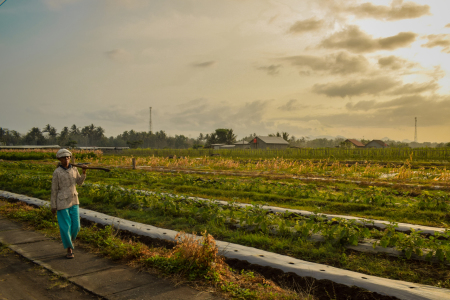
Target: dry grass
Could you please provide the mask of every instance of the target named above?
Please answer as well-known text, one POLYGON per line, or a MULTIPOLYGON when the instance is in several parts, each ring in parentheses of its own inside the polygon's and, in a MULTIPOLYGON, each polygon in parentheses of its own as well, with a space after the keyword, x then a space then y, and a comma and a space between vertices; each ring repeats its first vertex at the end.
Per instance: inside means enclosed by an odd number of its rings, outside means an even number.
MULTIPOLYGON (((256 171, 273 174, 279 173, 297 175, 305 175, 320 174, 333 177, 339 177, 344 176, 350 178, 378 178, 383 175, 388 174, 394 174, 393 178, 398 179, 418 179, 423 180, 430 179, 434 181, 450 181, 450 172, 445 168, 422 169, 416 170, 411 168, 411 159, 406 160, 402 166, 398 167, 388 167, 375 163, 370 163, 366 162, 362 165, 357 163, 353 164, 346 164, 338 161, 324 160, 314 162, 309 160, 303 161, 297 161, 280 158, 266 159, 262 159, 254 163, 239 162, 230 158, 213 158, 209 157, 195 158, 185 157, 181 158, 153 157, 135 157, 137 166, 156 168, 199 170, 210 171, 247 171, 254 172, 256 171)), ((123 156, 107 156, 100 159, 94 159, 90 161, 95 164, 121 167, 126 166, 131 166, 133 157, 123 156)))

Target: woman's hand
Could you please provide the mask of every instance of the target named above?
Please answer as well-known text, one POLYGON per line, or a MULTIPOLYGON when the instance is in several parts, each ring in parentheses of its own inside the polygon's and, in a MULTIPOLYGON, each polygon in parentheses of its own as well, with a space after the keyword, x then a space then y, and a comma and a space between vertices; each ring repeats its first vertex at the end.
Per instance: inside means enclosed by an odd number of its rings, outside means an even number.
POLYGON ((55 217, 57 210, 56 208, 52 208, 51 211, 55 217))
POLYGON ((82 168, 82 174, 85 175, 86 175, 87 168, 86 170, 86 168, 82 168))

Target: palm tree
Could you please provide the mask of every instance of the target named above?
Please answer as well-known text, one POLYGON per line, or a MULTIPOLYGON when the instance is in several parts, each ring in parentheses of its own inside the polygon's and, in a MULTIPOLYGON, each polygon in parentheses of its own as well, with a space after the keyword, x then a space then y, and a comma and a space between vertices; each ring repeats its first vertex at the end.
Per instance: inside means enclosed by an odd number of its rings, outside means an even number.
POLYGON ((94 129, 93 135, 93 139, 97 145, 100 145, 101 141, 104 137, 104 132, 106 131, 101 127, 99 126, 94 129))
POLYGON ((70 129, 70 134, 72 135, 76 135, 80 134, 80 131, 78 127, 74 124, 73 124, 70 129))
POLYGON ((82 128, 81 133, 82 136, 86 137, 90 146, 96 146, 93 144, 99 143, 104 136, 104 130, 101 126, 97 127, 93 124, 92 124, 82 128))
POLYGON ((49 124, 48 124, 43 128, 42 132, 44 132, 48 133, 49 138, 48 139, 50 143, 54 143, 56 139, 57 135, 57 131, 54 127, 49 124))
POLYGON ((53 126, 48 133, 52 140, 56 139, 57 135, 57 131, 53 126))
POLYGON ((58 138, 58 143, 61 145, 65 145, 69 138, 69 129, 68 127, 64 127, 60 134, 58 138))
POLYGON ((49 124, 48 124, 43 128, 42 132, 46 132, 49 133, 52 128, 53 127, 49 124))
POLYGON ((237 136, 233 133, 233 129, 228 129, 227 133, 226 134, 226 144, 230 145, 236 142, 236 138, 237 136))
POLYGON ((92 146, 94 130, 95 130, 95 126, 92 124, 87 126, 86 126, 81 129, 81 135, 86 138, 87 144, 90 146, 92 146))
POLYGON ((25 141, 28 143, 38 145, 44 144, 45 140, 45 138, 42 133, 40 129, 37 127, 33 127, 27 134, 25 137, 25 141))
POLYGON ((96 128, 95 128, 94 132, 97 138, 100 138, 104 136, 104 134, 105 130, 101 127, 100 126, 96 128))

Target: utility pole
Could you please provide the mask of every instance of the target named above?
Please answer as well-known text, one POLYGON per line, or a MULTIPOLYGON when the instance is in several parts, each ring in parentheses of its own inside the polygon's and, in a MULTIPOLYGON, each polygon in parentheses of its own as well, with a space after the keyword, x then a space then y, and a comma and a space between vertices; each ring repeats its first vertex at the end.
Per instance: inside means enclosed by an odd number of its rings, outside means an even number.
POLYGON ((415 131, 414 142, 418 143, 416 142, 418 142, 417 133, 417 117, 415 117, 415 131))
POLYGON ((149 132, 152 132, 152 107, 149 107, 150 116, 149 121, 149 132))

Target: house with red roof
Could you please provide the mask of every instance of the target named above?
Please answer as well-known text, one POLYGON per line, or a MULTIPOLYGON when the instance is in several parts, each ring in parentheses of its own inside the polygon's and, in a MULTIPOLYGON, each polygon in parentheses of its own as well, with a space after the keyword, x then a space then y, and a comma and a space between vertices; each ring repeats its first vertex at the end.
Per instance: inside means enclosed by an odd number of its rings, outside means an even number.
POLYGON ((341 143, 341 147, 344 148, 364 148, 365 146, 364 144, 359 141, 355 139, 348 139, 341 143))

